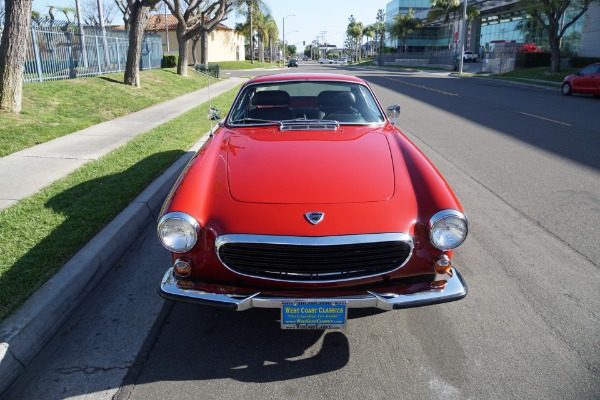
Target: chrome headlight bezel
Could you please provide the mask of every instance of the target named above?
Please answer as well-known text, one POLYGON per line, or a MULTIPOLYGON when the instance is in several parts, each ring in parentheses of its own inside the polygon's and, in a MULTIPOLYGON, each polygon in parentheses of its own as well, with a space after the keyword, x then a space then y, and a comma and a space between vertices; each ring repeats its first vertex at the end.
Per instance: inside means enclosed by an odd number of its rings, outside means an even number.
POLYGON ((196 245, 201 227, 197 220, 188 214, 181 212, 171 212, 162 216, 158 222, 157 231, 158 238, 163 246, 168 250, 175 253, 184 253, 190 250, 196 245), (180 235, 179 240, 183 237, 182 242, 178 244, 177 237, 172 238, 179 233, 180 235))
POLYGON ((447 209, 438 212, 432 216, 429 222, 429 228, 430 240, 433 246, 444 251, 448 251, 459 247, 465 240, 468 234, 468 221, 465 215, 460 211, 451 209, 447 209), (461 229, 463 233, 450 243, 445 244, 440 242, 438 234, 439 230, 449 226, 450 223, 462 225, 461 229))

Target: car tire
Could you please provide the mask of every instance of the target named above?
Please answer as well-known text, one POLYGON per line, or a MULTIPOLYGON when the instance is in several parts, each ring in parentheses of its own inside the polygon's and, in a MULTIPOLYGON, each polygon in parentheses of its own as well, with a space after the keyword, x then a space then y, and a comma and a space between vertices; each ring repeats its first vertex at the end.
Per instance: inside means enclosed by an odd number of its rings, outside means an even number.
POLYGON ((572 88, 570 83, 566 82, 562 85, 561 91, 563 95, 568 96, 572 95, 572 88))

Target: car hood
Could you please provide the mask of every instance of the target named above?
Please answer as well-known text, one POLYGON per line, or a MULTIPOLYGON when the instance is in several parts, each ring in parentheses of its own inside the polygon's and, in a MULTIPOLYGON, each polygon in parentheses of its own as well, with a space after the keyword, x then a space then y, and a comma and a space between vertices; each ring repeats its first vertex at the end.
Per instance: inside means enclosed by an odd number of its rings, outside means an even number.
POLYGON ((284 132, 273 131, 265 135, 232 134, 226 141, 227 177, 230 194, 235 201, 248 203, 305 204, 384 202, 394 196, 395 186, 394 168, 389 144, 385 135, 372 133, 356 135, 335 132, 317 135, 313 132, 284 132), (282 141, 282 134, 287 136, 282 141))

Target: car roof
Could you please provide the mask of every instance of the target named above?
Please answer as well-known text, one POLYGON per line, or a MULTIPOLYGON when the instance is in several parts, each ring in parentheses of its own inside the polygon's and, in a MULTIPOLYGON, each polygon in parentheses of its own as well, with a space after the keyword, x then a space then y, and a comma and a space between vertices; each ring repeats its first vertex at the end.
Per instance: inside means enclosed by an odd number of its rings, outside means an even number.
POLYGON ((250 84, 270 82, 277 82, 284 81, 288 82, 293 81, 304 81, 308 80, 321 81, 335 81, 357 83, 365 84, 366 82, 359 78, 352 76, 340 74, 312 73, 287 73, 285 74, 279 74, 267 75, 254 78, 245 83, 246 85, 250 84))

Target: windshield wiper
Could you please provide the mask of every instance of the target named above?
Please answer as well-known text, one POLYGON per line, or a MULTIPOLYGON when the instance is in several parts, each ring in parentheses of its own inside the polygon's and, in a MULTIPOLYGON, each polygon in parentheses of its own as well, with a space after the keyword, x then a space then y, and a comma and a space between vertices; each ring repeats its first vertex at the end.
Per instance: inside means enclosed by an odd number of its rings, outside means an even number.
POLYGON ((247 122, 254 123, 263 123, 276 125, 281 126, 283 122, 274 120, 268 120, 252 118, 243 118, 237 120, 231 121, 232 124, 245 123, 249 123, 247 122))

